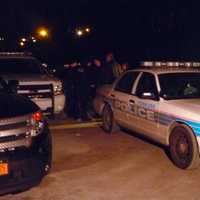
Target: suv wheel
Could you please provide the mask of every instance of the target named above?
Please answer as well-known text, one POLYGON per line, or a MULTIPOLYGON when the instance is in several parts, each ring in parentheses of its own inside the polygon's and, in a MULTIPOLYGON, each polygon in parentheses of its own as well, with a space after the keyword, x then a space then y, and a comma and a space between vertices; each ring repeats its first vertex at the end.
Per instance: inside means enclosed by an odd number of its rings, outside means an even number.
POLYGON ((176 126, 172 131, 169 139, 170 147, 170 152, 173 163, 178 167, 184 169, 190 169, 197 168, 200 163, 199 151, 197 142, 194 134, 190 128, 188 126, 180 124, 181 125, 176 126))

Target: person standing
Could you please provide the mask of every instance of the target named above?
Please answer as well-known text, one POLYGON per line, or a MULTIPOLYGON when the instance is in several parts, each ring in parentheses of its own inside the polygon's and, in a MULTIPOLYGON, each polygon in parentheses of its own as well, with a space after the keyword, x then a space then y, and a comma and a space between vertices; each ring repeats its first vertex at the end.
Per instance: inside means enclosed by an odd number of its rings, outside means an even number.
POLYGON ((129 66, 127 62, 123 62, 121 65, 122 73, 126 72, 129 68, 129 66))
POLYGON ((83 65, 85 64, 81 64, 77 67, 76 71, 75 84, 75 93, 76 111, 76 116, 77 121, 84 121, 88 119, 87 114, 87 108, 89 92, 88 91, 88 82, 86 74, 86 67, 83 65))
POLYGON ((121 66, 117 63, 114 57, 114 54, 111 52, 106 55, 105 62, 103 68, 103 84, 112 84, 116 78, 117 78, 120 76, 122 69, 121 71, 121 66))
POLYGON ((93 99, 96 93, 96 90, 101 84, 103 80, 102 68, 102 64, 100 59, 96 58, 93 61, 93 65, 92 69, 93 67, 92 74, 92 78, 93 82, 92 80, 93 88, 94 88, 93 91, 93 99))
POLYGON ((67 94, 67 99, 68 97, 67 104, 68 104, 66 110, 68 117, 76 118, 77 114, 76 103, 76 83, 77 69, 78 65, 77 62, 73 62, 72 65, 71 63, 68 69, 67 78, 66 84, 68 85, 66 87, 68 91, 67 94))

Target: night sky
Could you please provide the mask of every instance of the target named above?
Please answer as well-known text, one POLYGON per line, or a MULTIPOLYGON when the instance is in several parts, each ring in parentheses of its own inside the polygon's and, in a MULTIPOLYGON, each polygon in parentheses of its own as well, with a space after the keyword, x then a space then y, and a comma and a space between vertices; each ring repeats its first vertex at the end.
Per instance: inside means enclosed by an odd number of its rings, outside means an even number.
POLYGON ((164 1, 142 0, 138 1, 130 0, 70 0, 60 1, 48 0, 34 1, 28 0, 24 1, 20 0, 16 1, 12 0, 5 3, 1 2, 0 13, 0 27, 1 33, 0 37, 4 36, 6 41, 3 47, 16 48, 18 39, 22 36, 26 36, 33 35, 38 26, 45 26, 49 28, 52 36, 49 40, 39 44, 32 50, 45 59, 50 62, 59 63, 74 59, 84 59, 88 57, 98 56, 102 56, 108 51, 114 51, 117 58, 131 62, 139 60, 200 60, 200 20, 199 3, 179 1, 164 1), (89 36, 79 39, 75 38, 73 30, 77 27, 86 25, 92 26, 92 31, 89 36))

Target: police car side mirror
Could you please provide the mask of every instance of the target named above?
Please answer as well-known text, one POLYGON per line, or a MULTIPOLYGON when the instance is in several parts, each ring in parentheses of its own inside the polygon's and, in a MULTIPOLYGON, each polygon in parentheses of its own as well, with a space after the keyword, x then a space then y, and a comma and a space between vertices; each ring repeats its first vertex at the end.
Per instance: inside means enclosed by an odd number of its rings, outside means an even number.
POLYGON ((159 96, 166 100, 169 100, 169 97, 161 90, 159 94, 159 96))
POLYGON ((19 81, 17 80, 9 80, 8 83, 8 89, 10 93, 15 93, 16 95, 19 85, 19 81))
POLYGON ((158 95, 154 94, 156 93, 150 92, 143 92, 138 96, 143 99, 157 100, 158 102, 159 98, 158 95))

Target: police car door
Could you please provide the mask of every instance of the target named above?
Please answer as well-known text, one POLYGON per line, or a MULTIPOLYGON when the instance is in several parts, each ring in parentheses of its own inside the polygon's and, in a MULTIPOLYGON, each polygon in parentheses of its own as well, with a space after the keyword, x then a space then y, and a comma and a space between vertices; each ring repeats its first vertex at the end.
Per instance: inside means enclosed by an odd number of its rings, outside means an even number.
POLYGON ((158 91, 155 77, 152 73, 144 72, 143 72, 138 83, 135 94, 136 94, 135 103, 135 109, 134 111, 138 118, 137 117, 137 122, 136 126, 138 131, 151 137, 155 139, 158 139, 158 124, 156 120, 156 115, 159 109, 159 102, 158 91))
POLYGON ((117 82, 111 95, 114 101, 114 107, 113 105, 115 119, 116 119, 119 124, 123 125, 127 126, 126 125, 128 122, 128 113, 130 112, 129 101, 131 99, 132 95, 132 91, 134 83, 139 73, 140 72, 136 72, 130 71, 122 75, 122 76, 117 82))

